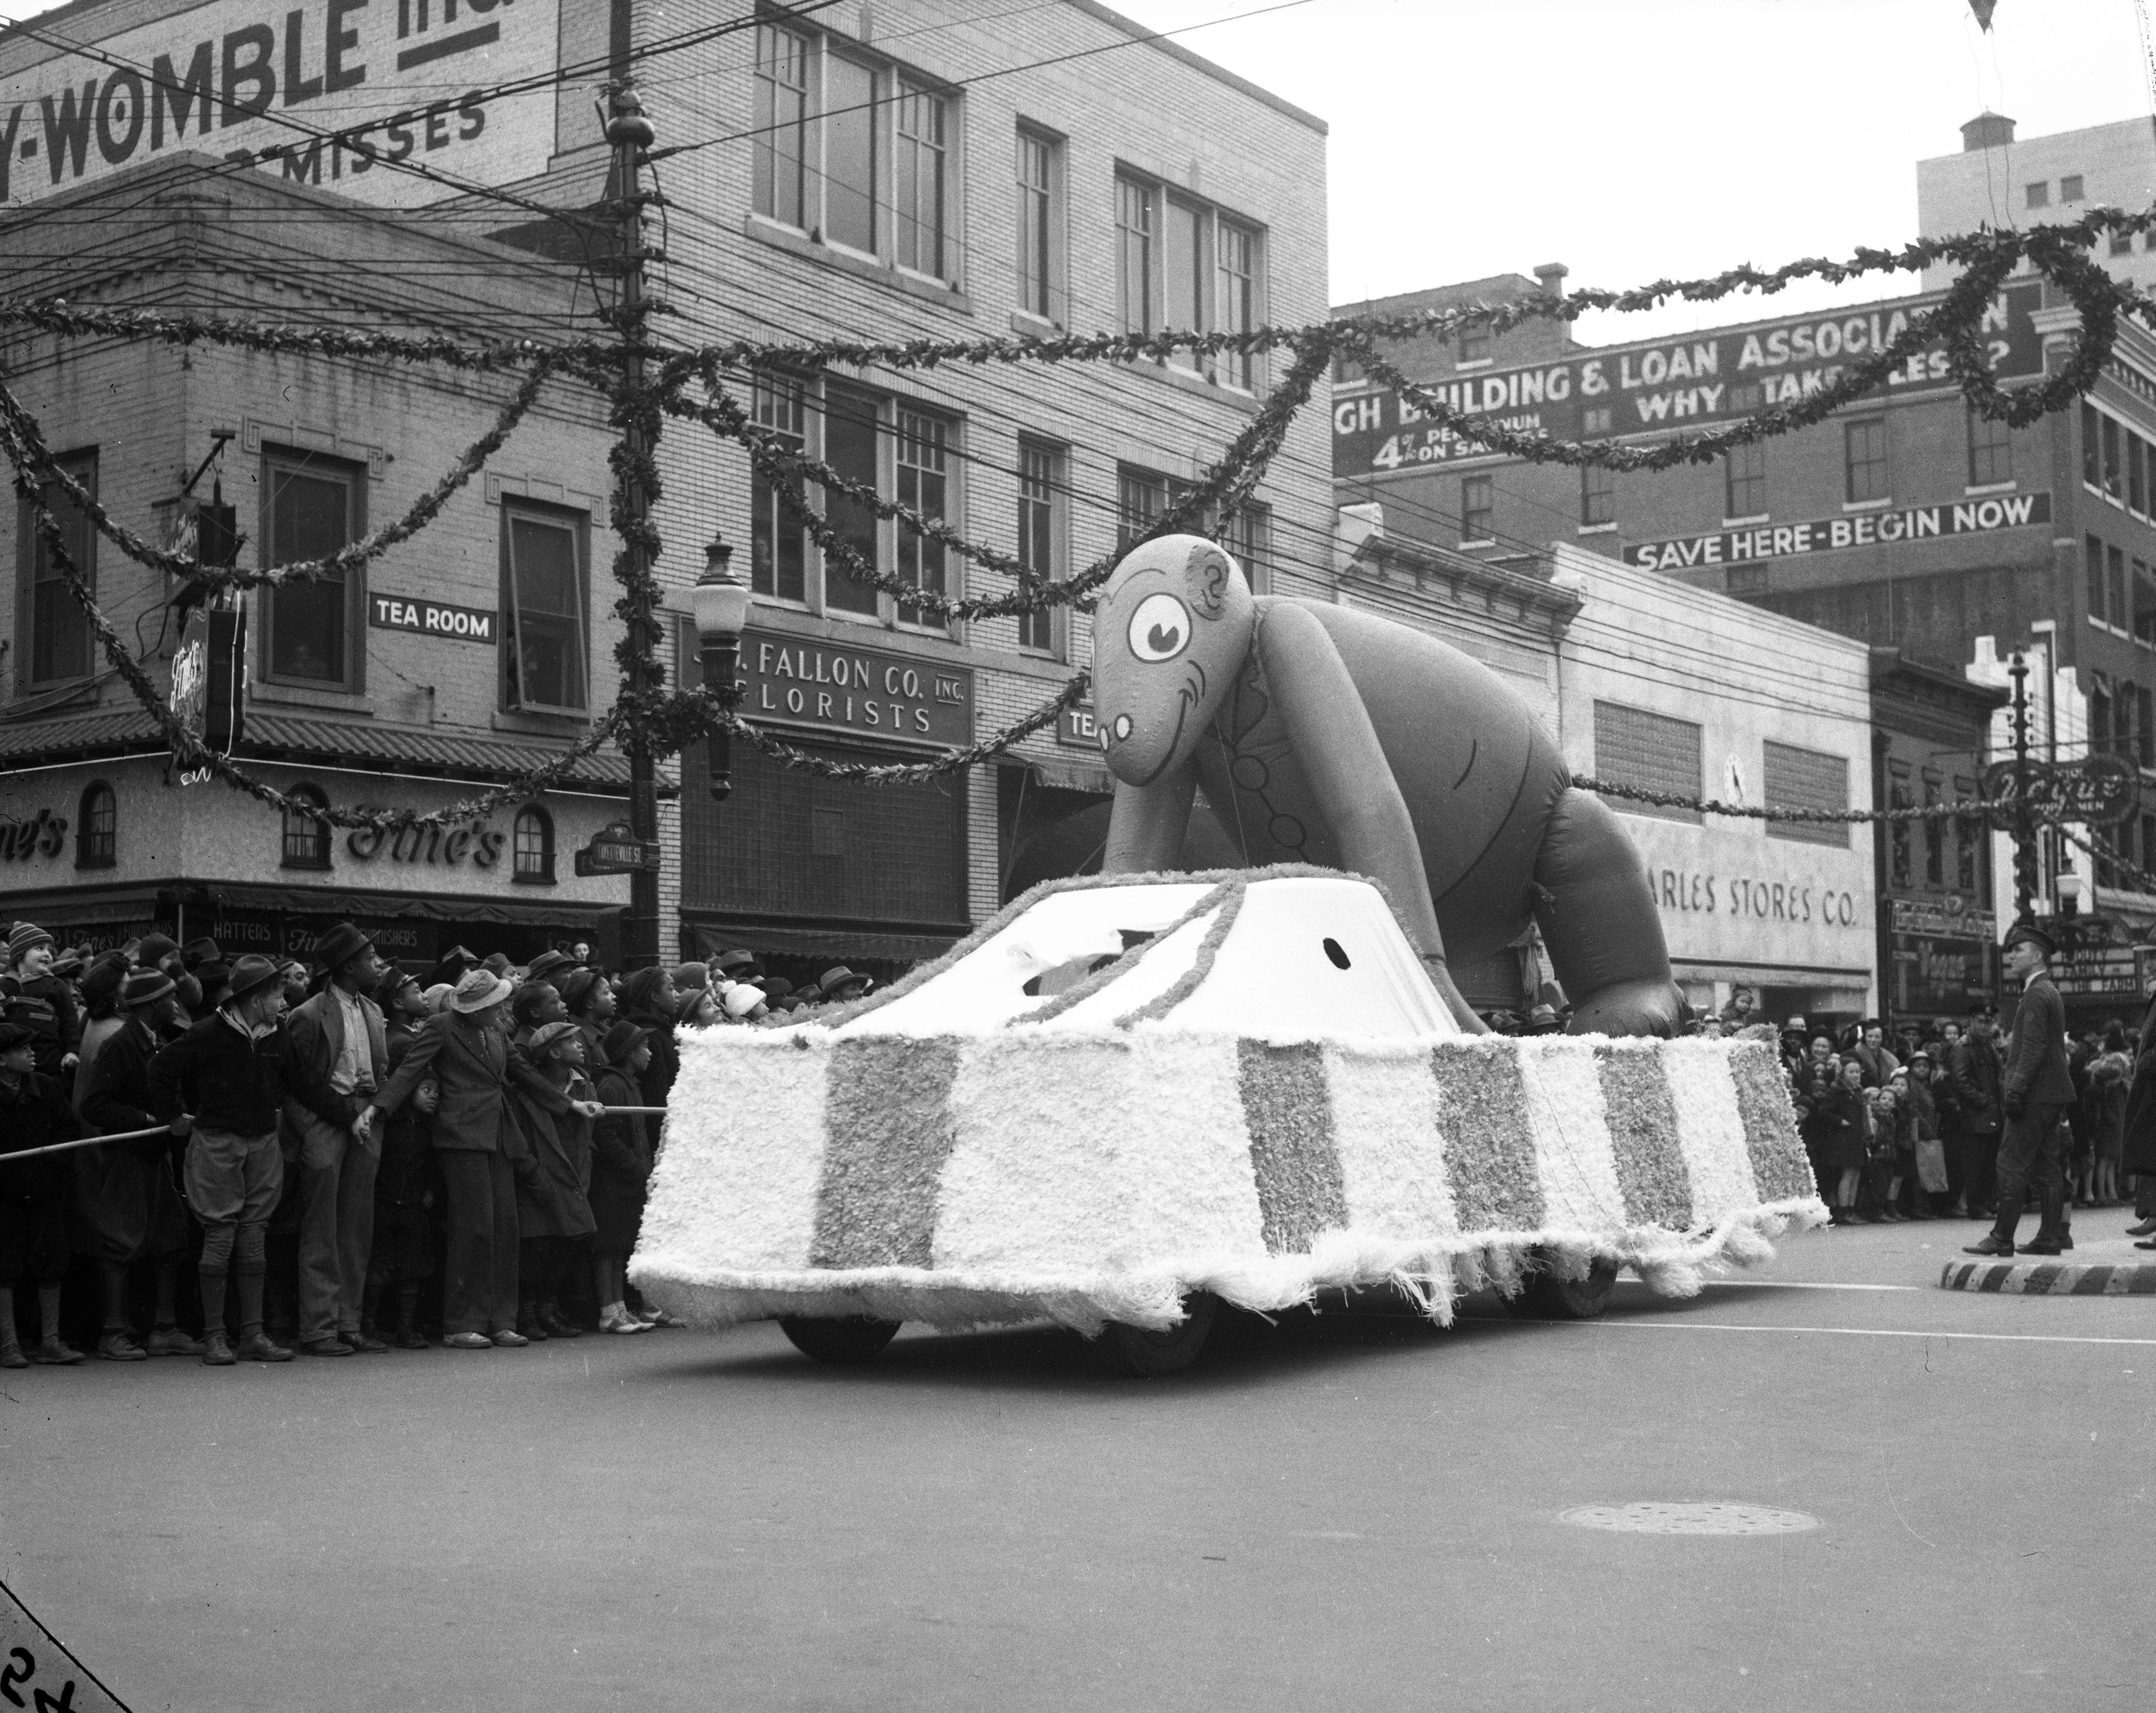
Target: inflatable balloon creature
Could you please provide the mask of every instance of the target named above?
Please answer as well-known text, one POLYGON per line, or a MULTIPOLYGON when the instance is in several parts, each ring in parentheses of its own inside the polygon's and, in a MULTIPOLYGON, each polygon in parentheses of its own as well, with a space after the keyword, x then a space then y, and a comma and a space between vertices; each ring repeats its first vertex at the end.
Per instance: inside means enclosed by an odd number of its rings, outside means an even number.
POLYGON ((1465 1028, 1482 1028, 1466 994, 1509 1006, 1518 980, 1507 949, 1535 922, 1573 1008, 1571 1033, 1671 1035, 1680 1002, 1647 875, 1614 815, 1597 798, 1573 788, 1563 758, 1525 702, 1480 662, 1419 631, 1345 606, 1252 594, 1234 560, 1204 538, 1172 535, 1139 545, 1106 583, 1094 619, 1093 701, 1107 765, 1117 779, 1102 870, 1111 874, 1178 869, 1199 787, 1245 865, 1303 862, 1371 876, 1386 890, 1439 994, 1465 1028))

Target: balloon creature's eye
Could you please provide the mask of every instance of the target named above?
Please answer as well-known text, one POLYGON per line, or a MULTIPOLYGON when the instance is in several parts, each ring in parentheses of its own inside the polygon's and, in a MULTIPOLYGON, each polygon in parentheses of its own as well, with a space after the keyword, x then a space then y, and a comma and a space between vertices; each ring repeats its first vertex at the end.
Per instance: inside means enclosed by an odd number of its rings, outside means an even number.
POLYGON ((1141 661, 1158 663, 1173 659, 1184 649, 1190 637, 1191 620, 1185 605, 1173 594, 1156 593, 1142 601, 1131 619, 1128 634, 1130 650, 1141 661))

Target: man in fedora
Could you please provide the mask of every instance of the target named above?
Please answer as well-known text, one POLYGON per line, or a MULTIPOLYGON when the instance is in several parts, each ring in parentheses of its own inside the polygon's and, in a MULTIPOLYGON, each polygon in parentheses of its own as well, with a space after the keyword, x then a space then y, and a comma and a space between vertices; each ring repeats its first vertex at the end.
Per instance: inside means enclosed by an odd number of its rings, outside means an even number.
MULTIPOLYGON (((107 1360, 132 1362, 148 1356, 201 1355, 203 1346, 177 1329, 176 1310, 177 1272, 190 1242, 187 1217, 173 1179, 168 1135, 75 1151, 72 1157, 80 1231, 77 1248, 99 1261, 103 1280, 105 1310, 98 1353, 107 1360), (155 1321, 146 1347, 136 1343, 127 1321, 129 1269, 142 1261, 155 1262, 155 1321)), ((106 1135, 132 1132, 159 1126, 150 1083, 150 1066, 180 1012, 177 983, 167 971, 149 968, 129 974, 121 994, 121 1028, 106 1040, 97 1056, 79 1108, 85 1121, 106 1135)))
POLYGON ((328 1357, 387 1351, 388 1345, 362 1328, 364 1286, 372 1237, 375 1178, 380 1157, 380 1141, 372 1131, 368 1102, 388 1075, 384 1019, 370 995, 383 971, 371 941, 355 925, 340 921, 321 936, 313 952, 326 978, 321 991, 294 1008, 286 1018, 287 1051, 312 1081, 326 1082, 349 1109, 341 1122, 331 1123, 288 1096, 284 1108, 285 1151, 297 1163, 300 1213, 298 1275, 300 1348, 307 1354, 328 1357))
POLYGON ((285 992, 278 962, 249 953, 236 960, 217 1008, 151 1059, 148 1086, 157 1117, 185 1121, 192 1131, 182 1170, 188 1203, 205 1228, 199 1268, 206 1334, 205 1365, 230 1366, 239 1360, 285 1362, 294 1354, 265 1336, 263 1316, 266 1233, 285 1182, 279 1129, 283 1099, 290 1093, 326 1123, 349 1122, 349 1103, 287 1056, 281 1028, 285 992), (225 1301, 228 1277, 236 1281, 240 1308, 240 1341, 236 1349, 227 1337, 225 1301))
POLYGON ((2008 1257, 2015 1253, 2015 1231, 2027 1191, 2032 1187, 2041 1200, 2040 1229, 2020 1252, 2055 1256, 2071 1246, 2061 1160, 2060 1122, 2076 1095, 2066 1057, 2064 1006, 2047 968, 2056 945, 2033 921, 2017 921, 2005 936, 2003 960, 2006 975, 2023 986, 2002 1077, 2002 1101, 2006 1123, 1999 1151, 1997 1214, 1993 1231, 1966 1252, 2008 1257))
POLYGON ((874 985, 873 977, 856 972, 842 965, 824 972, 815 984, 824 1000, 834 1003, 843 1003, 864 997, 874 985))

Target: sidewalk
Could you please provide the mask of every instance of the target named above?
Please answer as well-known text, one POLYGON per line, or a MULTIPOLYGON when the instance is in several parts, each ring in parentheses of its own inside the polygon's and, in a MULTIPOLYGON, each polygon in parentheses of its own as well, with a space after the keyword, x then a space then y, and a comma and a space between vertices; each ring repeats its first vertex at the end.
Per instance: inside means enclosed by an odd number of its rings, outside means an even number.
MULTIPOLYGON (((2137 1220, 2129 1208, 2075 1209, 2071 1219, 2075 1248, 2063 1255, 1987 1259, 1954 1252, 1943 1268, 1939 1283, 1944 1289, 2012 1295, 2156 1295, 2156 1250, 2140 1249, 2123 1232, 2137 1220)), ((1935 1229, 1969 1233, 1964 1241, 1974 1244, 1989 1227, 1984 1221, 1934 1221, 1935 1229)), ((2020 1221, 2020 1235, 2032 1237, 2037 1220, 2031 1212, 2020 1221)))

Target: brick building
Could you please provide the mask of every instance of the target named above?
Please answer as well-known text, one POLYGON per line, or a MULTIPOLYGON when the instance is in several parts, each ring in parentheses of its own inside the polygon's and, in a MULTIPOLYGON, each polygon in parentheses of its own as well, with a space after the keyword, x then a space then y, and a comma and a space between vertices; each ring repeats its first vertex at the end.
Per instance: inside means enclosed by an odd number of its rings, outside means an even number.
MULTIPOLYGON (((583 941, 613 957, 627 882, 576 876, 572 853, 625 812, 626 766, 602 751, 555 789, 472 823, 383 837, 279 813, 218 783, 176 777, 164 739, 101 654, 18 500, 0 545, 0 646, 7 664, 0 718, 0 807, 13 860, 0 870, 0 917, 36 920, 66 942, 115 944, 159 926, 181 938, 211 934, 225 951, 304 954, 330 919, 358 920, 388 956, 423 970, 453 943, 521 957, 583 941)), ((583 660, 604 659, 615 628, 603 603, 587 602, 608 433, 603 402, 564 385, 550 387, 503 452, 423 532, 345 577, 253 595, 242 763, 269 784, 323 803, 442 808, 547 762, 588 722, 593 689, 583 660)), ((234 510, 244 567, 325 553, 398 517, 490 423, 513 384, 393 362, 17 333, 0 339, 0 367, 68 470, 121 521, 162 544, 201 523, 200 504, 218 495, 234 510)), ((73 303, 454 336, 562 324, 570 307, 562 271, 485 240, 432 228, 261 174, 223 172, 211 157, 177 152, 10 212, 0 223, 8 293, 66 295, 73 303)), ((165 578, 102 541, 56 486, 49 491, 80 566, 126 647, 163 685, 187 628, 165 578)))
MULTIPOLYGON (((671 341, 939 339, 1317 321, 1325 314, 1324 126, 1091 0, 988 18, 954 0, 844 0, 804 19, 749 21, 735 4, 536 6, 450 27, 447 12, 346 8, 321 21, 256 0, 208 5, 64 6, 42 21, 178 82, 239 54, 237 88, 219 87, 218 144, 325 194, 414 208, 417 223, 505 239, 551 258, 588 321, 594 303, 590 225, 537 217, 471 186, 571 211, 603 201, 610 162, 591 100, 611 70, 631 61, 658 134, 660 332, 671 341), (501 95, 495 85, 556 68, 560 86, 501 95), (399 147, 435 179, 383 170, 399 147), (338 133, 295 140, 285 120, 290 119, 338 133)), ((1083 840, 1056 831, 1105 803, 1109 782, 1082 714, 993 767, 933 785, 875 790, 810 780, 735 746, 733 796, 714 807, 694 756, 678 806, 665 805, 662 911, 688 953, 746 944, 796 976, 839 959, 884 972, 945 947, 1027 873, 1084 863, 1083 840)), ((850 476, 1060 577, 1111 551, 1176 498, 1259 408, 1276 359, 1207 362, 732 374, 729 382, 757 420, 850 476)), ((715 535, 735 545, 759 597, 742 649, 751 712, 821 754, 877 761, 918 759, 1004 725, 1051 695, 1089 655, 1082 615, 945 627, 833 573, 738 448, 676 423, 661 443, 660 566, 677 640, 669 667, 695 678, 686 592, 715 535)), ((21 38, 0 47, 0 118, 47 152, 17 162, 18 195, 101 182, 192 121, 152 92, 147 127, 129 121, 124 70, 21 38), (85 145, 54 156, 41 128, 68 99, 85 145)), ((1324 583, 1332 533, 1322 388, 1233 538, 1261 587, 1324 583)), ((908 532, 839 501, 829 515, 886 572, 953 594, 1004 588, 908 532)), ((588 612, 593 695, 608 690, 602 582, 588 612)), ((590 562, 603 567, 613 544, 596 530, 590 562)))

